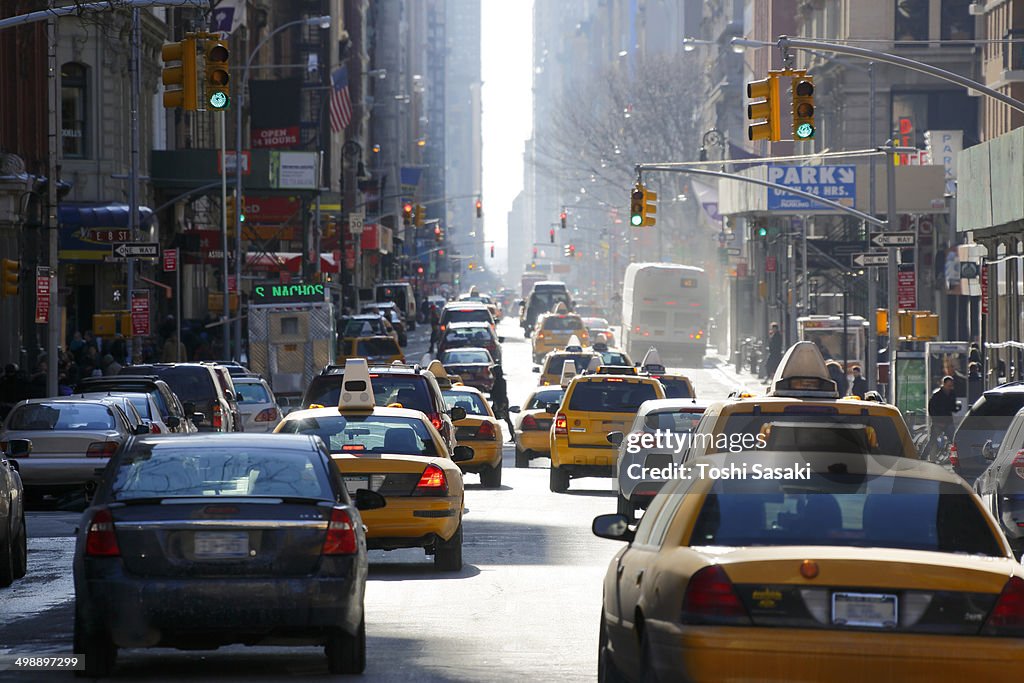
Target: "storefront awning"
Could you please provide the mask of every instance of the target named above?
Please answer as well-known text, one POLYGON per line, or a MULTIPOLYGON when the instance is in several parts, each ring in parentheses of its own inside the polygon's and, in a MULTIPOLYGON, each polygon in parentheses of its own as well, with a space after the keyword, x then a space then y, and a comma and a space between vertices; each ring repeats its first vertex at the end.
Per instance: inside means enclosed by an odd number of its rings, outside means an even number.
MULTIPOLYGON (((111 244, 133 241, 129 226, 130 210, 128 205, 116 203, 72 203, 58 204, 59 242, 59 258, 63 261, 101 262, 111 255, 111 244)), ((155 217, 150 207, 139 206, 138 227, 143 232, 148 232, 154 227, 155 217)))
MULTIPOLYGON (((275 252, 273 253, 248 253, 246 259, 246 269, 254 271, 277 272, 284 270, 296 274, 301 272, 302 255, 294 252, 275 252)), ((338 261, 333 253, 320 253, 320 271, 326 273, 339 273, 338 261)))

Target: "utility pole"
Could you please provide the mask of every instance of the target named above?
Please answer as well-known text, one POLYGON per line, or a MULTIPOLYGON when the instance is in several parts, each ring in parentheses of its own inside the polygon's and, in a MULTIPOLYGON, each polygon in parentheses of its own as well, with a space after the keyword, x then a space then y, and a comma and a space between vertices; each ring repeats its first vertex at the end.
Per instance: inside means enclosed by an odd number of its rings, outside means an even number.
MULTIPOLYGON (((869 324, 866 354, 866 365, 861 376, 866 377, 868 390, 877 390, 878 335, 879 331, 877 325, 877 290, 878 272, 876 268, 869 267, 864 270, 867 280, 867 315, 869 324)), ((870 145, 876 145, 876 114, 875 110, 876 96, 874 62, 868 62, 867 67, 869 82, 869 135, 870 145)), ((876 216, 876 156, 869 157, 869 214, 876 216)), ((870 245, 871 230, 869 225, 863 224, 865 237, 870 245)))
MULTIPOLYGON (((889 403, 896 405, 896 383, 894 358, 899 334, 898 299, 898 267, 897 258, 899 251, 897 247, 891 245, 888 249, 887 281, 888 293, 888 350, 887 357, 889 370, 888 385, 888 395, 889 403)), ((899 229, 897 222, 895 165, 891 156, 892 140, 881 150, 887 152, 886 157, 887 207, 887 231, 895 231, 899 229)))
POLYGON ((61 345, 60 333, 62 316, 58 286, 58 243, 59 233, 57 205, 58 195, 58 181, 60 174, 60 148, 58 141, 60 126, 57 105, 61 96, 57 75, 57 17, 50 17, 47 21, 48 55, 48 83, 49 87, 48 106, 48 177, 47 207, 48 261, 50 269, 50 298, 51 306, 48 325, 47 360, 47 396, 57 396, 59 371, 58 362, 58 349, 61 345))
MULTIPOLYGON (((140 134, 138 116, 141 85, 141 30, 139 9, 135 8, 132 12, 130 111, 130 164, 128 200, 129 206, 129 229, 132 241, 139 240, 139 199, 138 195, 140 134)), ((135 258, 128 258, 126 262, 127 273, 126 280, 126 298, 130 308, 135 284, 135 258)), ((136 339, 133 333, 128 339, 126 364, 132 364, 136 354, 136 339)))

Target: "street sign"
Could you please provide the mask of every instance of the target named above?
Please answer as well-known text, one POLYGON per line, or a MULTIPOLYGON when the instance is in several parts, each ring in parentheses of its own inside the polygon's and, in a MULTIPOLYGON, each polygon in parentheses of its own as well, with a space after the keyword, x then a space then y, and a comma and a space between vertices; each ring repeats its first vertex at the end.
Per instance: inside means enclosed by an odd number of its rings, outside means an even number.
MULTIPOLYGON (((851 165, 787 166, 769 165, 766 179, 772 183, 791 187, 852 207, 856 199, 856 167, 851 165)), ((767 188, 768 195, 767 210, 774 211, 813 210, 828 211, 834 210, 817 202, 772 188, 767 188)))
MULTIPOLYGON (((834 258, 839 259, 845 257, 849 257, 865 251, 867 245, 862 241, 846 241, 842 242, 833 242, 828 249, 821 247, 834 258)), ((814 245, 817 246, 817 240, 814 245)))
POLYGON ((149 258, 154 259, 159 257, 160 253, 160 247, 159 243, 116 243, 112 245, 112 257, 116 259, 139 258, 149 258))
POLYGON ((880 233, 871 238, 871 244, 881 247, 911 247, 916 245, 916 234, 913 230, 905 232, 900 232, 880 233))
POLYGON ((365 214, 361 212, 359 213, 349 213, 349 230, 351 235, 360 236, 363 234, 365 214))
POLYGON ((913 264, 906 264, 901 266, 897 276, 898 280, 898 307, 901 309, 911 310, 917 307, 916 282, 916 274, 913 264))
POLYGON ((733 232, 720 231, 718 234, 718 242, 734 242, 736 239, 736 234, 733 232))
POLYGON ((149 290, 133 290, 131 293, 130 306, 131 324, 133 336, 148 336, 150 333, 150 307, 149 290))
POLYGON ((50 317, 50 290, 51 292, 50 268, 46 267, 36 267, 36 299, 35 324, 48 324, 50 317))
POLYGON ((178 267, 178 257, 179 253, 177 248, 171 248, 173 249, 168 249, 163 252, 163 272, 176 272, 178 267))
POLYGON ((771 273, 776 272, 777 268, 777 260, 775 256, 768 256, 766 259, 765 268, 765 272, 771 273))
POLYGON ((852 259, 853 264, 860 267, 871 266, 888 266, 888 252, 868 252, 854 255, 852 259))
POLYGON ((726 247, 726 253, 730 256, 740 256, 741 252, 741 249, 737 247, 726 247))

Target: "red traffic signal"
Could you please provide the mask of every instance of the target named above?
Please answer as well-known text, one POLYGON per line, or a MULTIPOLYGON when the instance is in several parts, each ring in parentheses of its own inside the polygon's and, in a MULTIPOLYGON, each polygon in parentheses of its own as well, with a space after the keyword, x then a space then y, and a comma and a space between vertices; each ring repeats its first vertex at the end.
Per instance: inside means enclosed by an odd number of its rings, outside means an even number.
POLYGON ((560 214, 560 221, 561 229, 566 229, 567 225, 567 212, 563 210, 560 214))
POLYGON ((418 268, 417 266, 417 274, 422 275, 423 275, 425 271, 423 266, 419 266, 418 268))
POLYGON ((493 258, 495 257, 495 249, 494 245, 491 245, 490 248, 490 257, 493 258))
POLYGON ((476 214, 477 218, 482 218, 482 199, 477 199, 475 203, 476 214))
POLYGON ((533 249, 533 258, 536 259, 538 254, 538 250, 535 246, 533 249))
POLYGON ((555 230, 552 228, 549 232, 549 236, 551 244, 555 243, 555 230))

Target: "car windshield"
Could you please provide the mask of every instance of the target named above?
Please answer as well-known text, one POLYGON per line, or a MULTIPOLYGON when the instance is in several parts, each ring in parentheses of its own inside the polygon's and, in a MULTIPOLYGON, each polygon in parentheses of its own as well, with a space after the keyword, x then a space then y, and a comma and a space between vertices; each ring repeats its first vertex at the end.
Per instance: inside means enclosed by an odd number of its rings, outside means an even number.
POLYGON ((666 398, 692 398, 687 380, 661 377, 659 379, 665 390, 666 398))
POLYGON ((486 416, 490 415, 485 402, 481 396, 473 392, 461 391, 442 391, 447 408, 460 407, 464 409, 468 415, 486 416))
POLYGON ((602 360, 602 365, 627 366, 631 366, 632 363, 625 353, 613 351, 601 351, 599 354, 602 360))
POLYGON ((432 436, 422 420, 408 417, 368 415, 331 415, 320 417, 309 417, 285 420, 280 433, 292 433, 313 434, 319 436, 332 454, 366 455, 371 454, 390 454, 434 457, 438 455, 432 436))
POLYGON ((545 319, 542 329, 559 332, 573 331, 583 329, 583 324, 578 316, 569 316, 557 315, 545 319))
MULTIPOLYGON (((398 402, 403 407, 427 413, 435 412, 429 391, 426 378, 418 375, 380 374, 371 374, 372 385, 376 405, 384 407, 398 402)), ((315 378, 308 389, 305 405, 337 406, 339 402, 342 375, 330 375, 315 378)))
POLYGON ((647 414, 644 418, 643 425, 643 432, 652 434, 658 431, 667 431, 675 433, 686 433, 695 431, 703 415, 703 411, 693 412, 676 410, 668 412, 656 412, 647 414))
POLYGON ((533 398, 526 406, 525 410, 536 409, 546 409, 548 403, 561 403, 563 397, 565 392, 564 388, 555 388, 538 391, 533 398))
POLYGON ((265 403, 270 403, 271 399, 264 385, 260 382, 236 382, 235 386, 238 398, 238 402, 242 404, 265 403))
POLYGON ((442 356, 442 362, 444 365, 455 364, 465 364, 490 363, 491 359, 489 353, 484 350, 455 350, 445 352, 442 356))
MULTIPOLYGON (((917 458, 917 454, 905 452, 901 434, 896 425, 894 417, 882 415, 852 415, 800 412, 800 406, 794 406, 792 411, 788 407, 784 413, 736 414, 729 416, 722 431, 729 436, 729 443, 735 443, 733 435, 759 435, 766 424, 777 422, 792 422, 797 421, 808 428, 804 437, 782 440, 777 448, 781 450, 827 450, 827 443, 835 445, 846 442, 849 437, 849 431, 839 431, 853 425, 873 428, 878 444, 870 448, 870 453, 917 458), (830 435, 827 430, 829 425, 837 425, 836 434, 830 435)), ((851 452, 845 446, 840 452, 851 452)))
POLYGON ((384 327, 381 319, 375 319, 371 320, 351 320, 347 321, 341 335, 347 337, 371 336, 378 334, 384 334, 384 327))
POLYGON ((370 356, 368 357, 400 355, 397 344, 393 338, 375 338, 359 340, 357 344, 356 354, 359 356, 370 356))
MULTIPOLYGON (((142 374, 158 374, 170 387, 177 395, 182 402, 198 402, 215 400, 217 396, 217 391, 210 372, 205 366, 172 366, 153 369, 142 370, 142 374)), ((122 369, 122 373, 132 370, 132 365, 122 369)))
POLYGON ((6 430, 32 431, 61 430, 104 431, 116 430, 116 425, 112 407, 98 403, 32 403, 21 406, 12 412, 6 425, 6 430))
POLYGON ((565 361, 569 360, 573 362, 577 372, 581 372, 587 368, 593 355, 589 354, 557 354, 548 358, 544 370, 544 374, 561 374, 565 361))
POLYGON ((446 316, 447 322, 485 322, 489 323, 491 320, 491 314, 485 309, 475 309, 465 310, 453 309, 446 316))
POLYGON ((194 445, 142 444, 119 460, 112 488, 113 500, 125 500, 156 497, 289 496, 327 500, 334 500, 325 468, 314 460, 322 456, 313 451, 236 447, 198 447, 194 445))
POLYGON ((648 382, 631 382, 621 379, 610 379, 612 380, 578 382, 572 392, 569 403, 569 410, 582 411, 626 413, 636 413, 644 401, 658 398, 654 386, 648 382))
POLYGON ((486 343, 492 341, 493 337, 489 328, 480 327, 478 328, 461 328, 451 329, 446 333, 445 340, 446 343, 459 342, 468 342, 473 341, 486 343))
POLYGON ((973 498, 957 484, 924 479, 885 476, 869 477, 841 474, 811 474, 810 480, 795 482, 784 479, 718 479, 705 499, 690 539, 690 546, 766 546, 811 545, 874 547, 1003 556, 1002 548, 973 498))

